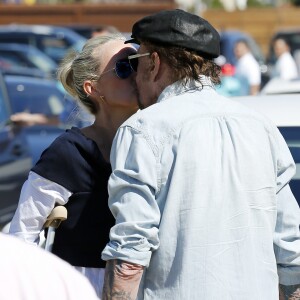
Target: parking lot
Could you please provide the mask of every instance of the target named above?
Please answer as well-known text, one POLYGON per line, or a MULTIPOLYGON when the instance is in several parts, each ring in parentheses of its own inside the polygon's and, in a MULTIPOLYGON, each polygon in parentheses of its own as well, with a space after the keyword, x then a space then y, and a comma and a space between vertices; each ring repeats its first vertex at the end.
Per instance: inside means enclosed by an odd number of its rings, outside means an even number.
MULTIPOLYGON (((55 78, 45 74, 42 68, 38 70, 38 65, 33 66, 11 67, 3 54, 2 61, 0 52, 0 66, 3 74, 0 78, 2 109, 0 116, 0 141, 2 146, 0 153, 0 194, 1 198, 0 213, 0 223, 3 224, 10 219, 17 203, 20 189, 31 167, 36 161, 41 153, 67 126, 71 126, 72 121, 68 124, 36 124, 32 127, 24 128, 10 121, 10 116, 14 113, 25 111, 32 113, 41 113, 50 117, 57 118, 66 104, 67 94, 60 89, 55 78)), ((277 82, 271 86, 271 80, 261 94, 255 97, 235 99, 260 110, 275 122, 287 140, 298 168, 297 173, 291 184, 298 202, 300 198, 299 189, 299 177, 300 121, 298 112, 300 109, 297 101, 300 96, 299 82, 277 82), (291 92, 294 96, 288 96, 291 92), (276 94, 282 94, 278 98, 276 94), (264 97, 268 94, 272 96, 264 97)), ((28 49, 35 48, 50 59, 55 64, 73 47, 78 49, 84 44, 86 37, 81 36, 70 28, 65 28, 49 26, 35 26, 21 27, 15 26, 0 26, 0 42, 7 46, 9 42, 13 42, 12 49, 22 42, 26 46, 32 43, 28 49), (35 36, 36 41, 32 38, 24 39, 26 35, 35 36)), ((233 50, 233 41, 244 36, 249 40, 253 51, 261 66, 267 65, 267 59, 254 39, 241 31, 231 30, 223 32, 222 54, 229 63, 235 64, 233 50)))

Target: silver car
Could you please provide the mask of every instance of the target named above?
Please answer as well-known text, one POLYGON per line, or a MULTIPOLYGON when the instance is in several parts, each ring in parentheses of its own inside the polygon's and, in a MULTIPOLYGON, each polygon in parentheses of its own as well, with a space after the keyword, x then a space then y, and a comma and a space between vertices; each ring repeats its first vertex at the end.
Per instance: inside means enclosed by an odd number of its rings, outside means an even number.
POLYGON ((297 167, 296 173, 290 184, 291 188, 298 203, 300 206, 300 94, 281 94, 277 95, 267 95, 249 96, 232 98, 232 100, 237 101, 263 114, 275 123, 278 128, 285 139, 288 145, 297 167))

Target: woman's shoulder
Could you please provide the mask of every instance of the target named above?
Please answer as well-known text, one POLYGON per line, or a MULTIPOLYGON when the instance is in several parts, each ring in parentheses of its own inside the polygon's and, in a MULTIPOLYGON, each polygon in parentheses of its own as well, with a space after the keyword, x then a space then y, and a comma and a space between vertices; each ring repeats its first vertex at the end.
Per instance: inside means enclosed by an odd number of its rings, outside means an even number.
POLYGON ((87 157, 96 156, 94 148, 92 141, 87 140, 85 136, 82 134, 80 129, 76 127, 72 127, 71 129, 68 129, 53 141, 51 145, 43 151, 40 158, 35 167, 35 168, 40 165, 52 165, 52 169, 55 165, 60 167, 64 166, 72 165, 75 160, 78 164, 87 157))
POLYGON ((82 134, 80 129, 76 127, 73 127, 69 129, 66 129, 64 133, 60 134, 54 141, 51 145, 64 144, 71 143, 82 142, 84 137, 82 134))
POLYGON ((82 182, 90 181, 90 179, 95 172, 95 170, 106 170, 106 166, 101 159, 101 156, 96 144, 91 140, 85 137, 78 128, 71 128, 60 136, 44 151, 34 167, 31 170, 43 177, 62 185, 72 192, 77 191, 78 187, 82 187, 82 182))
POLYGON ((54 140, 50 146, 46 150, 46 152, 50 152, 55 153, 59 152, 62 155, 66 154, 67 155, 74 154, 78 151, 78 154, 86 153, 90 153, 92 155, 97 151, 97 147, 94 141, 84 136, 80 129, 76 127, 71 127, 73 128, 68 129, 54 140))

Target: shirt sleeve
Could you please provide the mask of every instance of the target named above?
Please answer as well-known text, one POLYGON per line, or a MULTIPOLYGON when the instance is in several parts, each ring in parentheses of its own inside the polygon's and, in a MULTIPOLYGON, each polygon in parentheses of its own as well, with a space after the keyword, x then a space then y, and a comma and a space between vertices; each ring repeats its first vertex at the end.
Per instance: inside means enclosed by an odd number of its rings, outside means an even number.
POLYGON ((110 241, 102 252, 102 259, 106 260, 115 259, 119 259, 144 266, 148 266, 151 256, 152 251, 158 248, 159 244, 158 232, 158 228, 160 220, 160 211, 156 201, 156 194, 159 189, 159 165, 155 149, 143 134, 136 131, 129 127, 120 128, 112 145, 111 158, 111 163, 113 172, 109 180, 108 188, 109 196, 109 207, 116 220, 116 225, 110 230, 110 241))
POLYGON ((29 243, 35 244, 39 244, 39 235, 47 218, 56 204, 65 205, 72 193, 60 185, 44 178, 31 171, 22 188, 17 209, 11 222, 9 233, 29 243))
POLYGON ((279 282, 284 285, 300 284, 300 234, 299 230, 300 222, 300 210, 297 202, 288 184, 295 172, 295 165, 289 150, 281 135, 279 137, 279 148, 280 158, 278 162, 277 173, 277 218, 274 236, 274 249, 278 268, 279 282))

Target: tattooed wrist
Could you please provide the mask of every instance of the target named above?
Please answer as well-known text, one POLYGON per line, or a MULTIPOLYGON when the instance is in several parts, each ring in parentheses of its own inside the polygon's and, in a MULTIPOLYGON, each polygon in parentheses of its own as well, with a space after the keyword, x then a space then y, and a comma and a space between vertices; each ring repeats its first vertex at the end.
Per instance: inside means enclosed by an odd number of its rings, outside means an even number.
POLYGON ((120 260, 111 260, 107 262, 106 267, 104 283, 103 290, 103 300, 135 300, 136 298, 139 285, 143 272, 144 267, 140 265, 134 264, 120 260))

